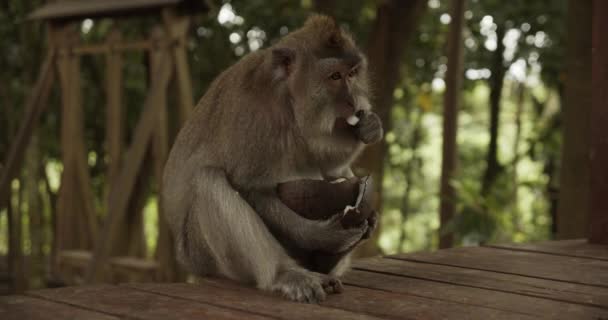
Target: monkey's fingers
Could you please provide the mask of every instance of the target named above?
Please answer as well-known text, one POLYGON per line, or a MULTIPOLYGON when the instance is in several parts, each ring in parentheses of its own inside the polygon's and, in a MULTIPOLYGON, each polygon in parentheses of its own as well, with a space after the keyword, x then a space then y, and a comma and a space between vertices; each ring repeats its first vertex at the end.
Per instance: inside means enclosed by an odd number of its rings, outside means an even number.
POLYGON ((325 292, 329 294, 338 293, 342 293, 344 289, 343 285, 339 279, 335 278, 328 278, 327 280, 323 282, 323 288, 325 292))
POLYGON ((377 211, 374 211, 372 215, 371 216, 367 218, 368 226, 368 227, 363 236, 362 239, 367 239, 371 237, 371 235, 375 230, 377 226, 378 222, 378 216, 377 211))

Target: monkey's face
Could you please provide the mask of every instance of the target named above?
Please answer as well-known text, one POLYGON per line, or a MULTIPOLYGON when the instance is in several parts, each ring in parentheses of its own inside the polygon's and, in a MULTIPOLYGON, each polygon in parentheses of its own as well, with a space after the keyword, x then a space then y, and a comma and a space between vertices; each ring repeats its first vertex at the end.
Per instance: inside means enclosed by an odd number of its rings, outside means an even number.
POLYGON ((331 133, 337 121, 344 121, 360 110, 369 110, 367 64, 364 56, 355 44, 351 37, 330 18, 317 16, 308 20, 304 27, 283 38, 273 53, 274 66, 279 66, 274 78, 286 80, 287 85, 297 123, 301 130, 311 135, 323 135, 331 133))
POLYGON ((348 117, 353 115, 360 110, 369 110, 370 106, 368 98, 367 71, 365 60, 358 51, 350 51, 331 56, 318 59, 310 69, 311 75, 307 87, 312 92, 309 105, 306 111, 323 132, 330 133, 335 126, 336 121, 345 121, 348 117))
POLYGON ((363 58, 358 54, 354 52, 350 53, 346 53, 341 57, 333 57, 320 59, 318 63, 319 88, 328 98, 328 105, 324 106, 334 113, 334 117, 345 119, 363 109, 369 109, 369 104, 367 100, 366 67, 363 58))

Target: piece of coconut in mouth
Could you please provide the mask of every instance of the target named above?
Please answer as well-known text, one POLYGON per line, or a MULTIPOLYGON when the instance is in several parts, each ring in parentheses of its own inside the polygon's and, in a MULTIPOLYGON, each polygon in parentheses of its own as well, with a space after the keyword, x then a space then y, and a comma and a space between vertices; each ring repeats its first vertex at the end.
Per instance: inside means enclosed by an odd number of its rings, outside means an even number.
POLYGON ((359 118, 357 115, 354 114, 350 116, 346 119, 346 121, 349 125, 354 126, 358 123, 360 119, 359 118))

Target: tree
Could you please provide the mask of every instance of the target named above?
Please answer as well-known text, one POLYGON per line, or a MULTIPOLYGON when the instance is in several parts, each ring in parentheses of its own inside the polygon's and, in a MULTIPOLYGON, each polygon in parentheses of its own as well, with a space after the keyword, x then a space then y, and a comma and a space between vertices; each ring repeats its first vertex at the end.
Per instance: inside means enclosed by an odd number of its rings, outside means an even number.
POLYGON ((458 112, 462 82, 463 52, 462 30, 464 22, 464 0, 456 0, 451 2, 451 11, 452 23, 449 30, 448 47, 448 56, 446 80, 446 90, 444 98, 442 164, 441 171, 440 194, 440 219, 441 231, 439 245, 441 249, 453 246, 453 232, 449 231, 445 228, 453 218, 456 210, 455 199, 455 191, 451 184, 457 165, 457 134, 458 112))
MULTIPOLYGON (((390 131, 392 126, 390 112, 393 106, 393 93, 399 80, 402 76, 401 67, 406 46, 415 29, 418 19, 426 5, 426 1, 420 0, 412 1, 385 1, 378 4, 376 18, 369 39, 367 51, 372 78, 374 97, 372 103, 383 124, 385 133, 390 131)), ((368 148, 358 160, 355 166, 360 172, 361 168, 372 175, 375 185, 374 193, 378 202, 376 206, 381 213, 382 195, 382 187, 387 146, 383 140, 382 142, 368 148)), ((375 242, 380 232, 376 232, 371 240, 358 251, 362 255, 371 255, 379 252, 375 242)))
POLYGON ((504 77, 506 69, 504 65, 503 58, 505 47, 503 43, 503 39, 505 34, 505 28, 502 23, 498 23, 496 30, 497 46, 492 55, 490 85, 490 118, 489 125, 490 139, 488 144, 488 148, 486 156, 486 169, 483 176, 481 192, 483 196, 487 196, 493 184, 501 170, 501 166, 498 160, 498 147, 499 125, 499 119, 501 108, 501 98, 504 81, 504 77))

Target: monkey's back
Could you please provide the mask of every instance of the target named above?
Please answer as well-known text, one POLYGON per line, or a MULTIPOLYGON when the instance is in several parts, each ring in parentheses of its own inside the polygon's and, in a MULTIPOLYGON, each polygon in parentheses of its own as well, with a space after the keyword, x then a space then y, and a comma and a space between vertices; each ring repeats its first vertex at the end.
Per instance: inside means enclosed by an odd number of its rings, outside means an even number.
POLYGON ((249 54, 220 74, 212 83, 197 105, 192 115, 181 130, 171 151, 165 168, 164 181, 165 186, 182 184, 193 176, 198 168, 207 166, 223 169, 233 183, 256 180, 262 183, 273 178, 277 172, 269 172, 270 167, 277 171, 277 163, 291 163, 283 158, 289 154, 286 150, 298 148, 298 136, 291 109, 284 98, 276 96, 273 86, 270 51, 267 49, 254 52, 249 54))

